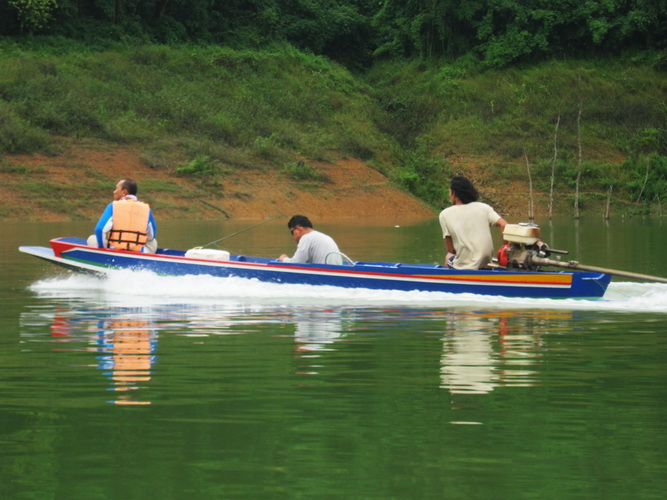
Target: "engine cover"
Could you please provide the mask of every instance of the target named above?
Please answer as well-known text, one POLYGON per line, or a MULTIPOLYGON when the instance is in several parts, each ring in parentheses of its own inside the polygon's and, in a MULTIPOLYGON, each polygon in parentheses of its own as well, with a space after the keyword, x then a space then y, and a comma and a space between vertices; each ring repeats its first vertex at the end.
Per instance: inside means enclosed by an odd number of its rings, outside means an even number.
POLYGON ((504 229, 503 234, 503 239, 508 242, 526 245, 534 245, 540 240, 541 234, 540 228, 537 225, 528 223, 521 223, 519 224, 507 224, 504 229))

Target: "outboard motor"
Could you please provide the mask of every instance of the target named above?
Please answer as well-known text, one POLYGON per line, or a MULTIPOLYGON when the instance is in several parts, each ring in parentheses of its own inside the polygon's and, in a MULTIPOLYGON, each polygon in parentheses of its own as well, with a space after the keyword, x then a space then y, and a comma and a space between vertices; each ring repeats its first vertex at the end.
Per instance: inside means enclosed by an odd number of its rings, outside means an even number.
POLYGON ((498 251, 497 257, 499 265, 509 269, 521 269, 534 271, 539 270, 540 264, 533 259, 536 257, 543 259, 548 258, 552 253, 567 254, 567 251, 549 249, 548 245, 540 240, 541 234, 539 226, 531 223, 522 223, 518 224, 507 224, 503 233, 503 238, 506 242, 498 251))
POLYGON ((568 251, 549 248, 545 243, 540 240, 540 227, 531 223, 521 223, 519 224, 506 224, 502 235, 506 243, 498 250, 497 259, 498 265, 508 269, 517 269, 533 271, 537 271, 544 266, 558 267, 565 269, 574 269, 582 271, 596 272, 662 283, 667 283, 667 278, 579 264, 576 260, 565 262, 548 258, 551 254, 568 254, 568 251))

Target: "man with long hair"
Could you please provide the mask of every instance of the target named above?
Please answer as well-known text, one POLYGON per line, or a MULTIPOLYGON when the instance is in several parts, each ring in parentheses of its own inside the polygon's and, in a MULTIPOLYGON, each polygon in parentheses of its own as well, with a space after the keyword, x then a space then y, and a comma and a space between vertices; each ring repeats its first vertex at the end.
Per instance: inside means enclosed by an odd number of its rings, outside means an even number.
POLYGON ((441 212, 439 218, 442 229, 447 254, 445 265, 457 269, 479 269, 488 265, 493 255, 493 243, 490 226, 499 226, 502 233, 507 223, 491 206, 478 201, 479 194, 469 179, 458 175, 452 179, 449 192, 452 205, 441 212))

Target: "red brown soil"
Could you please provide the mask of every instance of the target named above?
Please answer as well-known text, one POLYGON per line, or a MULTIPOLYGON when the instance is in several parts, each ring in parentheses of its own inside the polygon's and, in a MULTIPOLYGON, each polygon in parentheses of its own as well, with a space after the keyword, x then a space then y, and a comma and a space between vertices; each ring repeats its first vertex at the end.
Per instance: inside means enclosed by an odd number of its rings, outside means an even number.
POLYGON ((164 219, 262 218, 300 213, 316 218, 333 217, 432 217, 436 213, 423 202, 393 186, 385 176, 356 159, 343 159, 333 163, 310 163, 326 176, 327 182, 297 182, 283 172, 270 169, 240 169, 214 182, 175 175, 172 169, 151 168, 142 162, 138 152, 125 148, 95 145, 70 144, 57 156, 25 155, 4 157, 0 177, 0 220, 62 221, 76 219, 96 219, 111 196, 117 180, 130 176, 138 182, 140 199, 150 202, 157 217, 164 219), (74 212, 64 213, 57 202, 45 207, 40 195, 25 191, 24 186, 35 181, 61 187, 60 195, 66 196, 87 185, 89 202, 79 204, 74 212), (157 185, 171 187, 156 193, 141 189, 143 185, 157 185), (21 207, 11 211, 7 207, 21 207))
MULTIPOLYGON (((179 176, 171 168, 151 168, 141 161, 139 151, 105 144, 67 141, 62 144, 60 153, 54 156, 36 155, 4 156, 0 173, 0 220, 64 221, 71 220, 95 220, 109 199, 116 183, 120 178, 131 177, 138 181, 140 198, 150 203, 157 217, 163 220, 178 219, 263 218, 301 213, 317 219, 347 217, 380 217, 421 219, 436 216, 437 211, 391 184, 385 176, 358 160, 349 158, 330 163, 309 163, 326 176, 327 182, 297 182, 281 171, 273 169, 239 169, 215 181, 179 176), (167 189, 141 189, 143 186, 167 186, 167 189), (51 190, 35 189, 34 184, 51 186, 51 190)), ((484 171, 481 158, 449 158, 457 171, 470 176, 484 196, 502 214, 516 218, 526 217, 528 206, 528 192, 524 183, 499 183, 492 174, 484 171)))

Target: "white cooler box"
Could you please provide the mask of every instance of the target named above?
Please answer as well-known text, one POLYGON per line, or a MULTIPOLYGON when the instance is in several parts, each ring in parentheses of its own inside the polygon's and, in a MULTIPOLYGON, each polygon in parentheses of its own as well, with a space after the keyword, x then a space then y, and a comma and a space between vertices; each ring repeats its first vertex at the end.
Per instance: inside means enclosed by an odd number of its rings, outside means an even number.
POLYGON ((194 248, 186 251, 185 257, 191 258, 212 260, 221 261, 228 261, 230 258, 230 252, 223 250, 200 248, 194 248))

